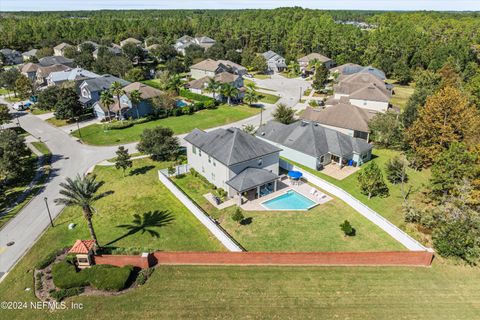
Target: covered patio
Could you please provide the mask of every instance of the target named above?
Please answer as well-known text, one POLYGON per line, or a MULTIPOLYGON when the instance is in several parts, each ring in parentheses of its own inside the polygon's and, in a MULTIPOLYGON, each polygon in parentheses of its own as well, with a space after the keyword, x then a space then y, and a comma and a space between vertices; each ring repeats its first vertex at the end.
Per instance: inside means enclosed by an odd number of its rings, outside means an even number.
POLYGON ((237 200, 240 207, 243 203, 243 196, 249 201, 257 199, 277 191, 279 176, 274 173, 264 169, 250 167, 244 170, 226 183, 231 189, 232 193, 237 200))

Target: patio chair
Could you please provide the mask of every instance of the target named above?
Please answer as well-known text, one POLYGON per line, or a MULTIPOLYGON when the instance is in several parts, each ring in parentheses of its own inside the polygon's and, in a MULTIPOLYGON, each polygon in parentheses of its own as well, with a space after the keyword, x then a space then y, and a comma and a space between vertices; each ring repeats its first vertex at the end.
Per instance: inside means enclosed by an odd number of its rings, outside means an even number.
POLYGON ((310 191, 311 196, 312 195, 316 195, 314 194, 318 191, 314 188, 313 187, 310 191))

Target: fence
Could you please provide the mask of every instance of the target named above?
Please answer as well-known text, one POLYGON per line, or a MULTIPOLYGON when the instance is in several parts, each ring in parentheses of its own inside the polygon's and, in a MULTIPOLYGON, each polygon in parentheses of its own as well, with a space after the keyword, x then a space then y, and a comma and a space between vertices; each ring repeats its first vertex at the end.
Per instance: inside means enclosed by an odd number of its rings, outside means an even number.
POLYGON ((168 169, 161 169, 160 172, 166 176, 169 177, 185 174, 189 173, 190 167, 188 164, 182 164, 184 165, 179 165, 175 167, 175 173, 171 174, 168 171, 168 169))
POLYGON ((379 214, 342 189, 286 161, 282 159, 280 161, 280 165, 283 169, 290 170, 294 170, 302 172, 303 176, 306 180, 323 189, 342 200, 352 207, 354 209, 394 238, 410 250, 415 251, 423 251, 427 250, 431 251, 431 249, 425 247, 389 221, 379 214))
POLYGON ((307 265, 316 266, 420 266, 425 267, 430 266, 433 259, 433 253, 426 251, 397 251, 393 252, 157 252, 153 253, 159 265, 278 265, 301 266, 307 265))
POLYGON ((182 203, 215 237, 226 247, 229 251, 238 252, 244 251, 244 248, 239 244, 222 228, 214 221, 210 217, 203 209, 198 206, 180 189, 159 169, 159 179, 182 203))

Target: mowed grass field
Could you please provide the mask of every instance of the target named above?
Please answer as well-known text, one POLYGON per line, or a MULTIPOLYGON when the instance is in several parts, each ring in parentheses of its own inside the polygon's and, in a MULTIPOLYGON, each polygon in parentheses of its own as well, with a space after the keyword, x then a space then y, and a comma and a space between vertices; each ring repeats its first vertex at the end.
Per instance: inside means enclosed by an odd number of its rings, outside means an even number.
POLYGON ((395 80, 387 80, 387 82, 394 84, 394 88, 393 90, 395 94, 391 96, 390 103, 393 105, 399 107, 402 111, 405 107, 407 102, 410 97, 414 92, 415 89, 414 84, 404 85, 400 85, 395 82, 395 80))
MULTIPOLYGON (((143 131, 148 128, 153 128, 158 126, 169 127, 177 134, 187 133, 195 128, 204 129, 223 125, 244 119, 255 115, 260 112, 260 108, 251 107, 244 105, 229 106, 225 105, 220 105, 218 109, 202 110, 191 115, 185 115, 177 117, 170 117, 135 125, 129 128, 118 130, 112 130, 104 131, 104 124, 95 124, 81 128, 82 142, 93 145, 111 145, 127 143, 138 141, 143 131)), ((78 138, 79 136, 78 131, 74 131, 73 135, 78 138)))
POLYGON ((206 183, 197 177, 188 174, 175 179, 176 184, 203 208, 219 221, 224 228, 244 247, 249 251, 373 251, 406 250, 404 246, 399 243, 389 235, 362 216, 342 201, 336 198, 324 204, 319 205, 307 211, 244 211, 244 216, 252 222, 240 226, 230 218, 236 207, 234 206, 221 210, 214 208, 202 195, 212 191, 206 183), (356 237, 345 237, 339 226, 345 219, 349 221, 356 230, 356 237))
MULTIPOLYGON (((384 267, 263 267, 215 266, 161 266, 156 268, 151 278, 141 287, 117 296, 82 296, 66 300, 69 309, 51 312, 44 310, 2 310, 2 315, 7 319, 206 319, 420 319, 450 320, 455 319, 478 319, 480 315, 480 273, 478 268, 459 266, 437 261, 432 268, 384 267), (83 304, 83 310, 72 310, 70 306, 72 302, 83 304)), ((0 299, 8 301, 34 301, 33 292, 24 291, 25 284, 31 286, 31 274, 24 274, 30 282, 14 282, 12 278, 7 278, 0 286, 0 299)))
MULTIPOLYGON (((398 151, 383 149, 373 149, 373 155, 374 157, 372 161, 376 162, 382 170, 384 177, 389 189, 389 196, 385 197, 373 197, 370 199, 365 195, 361 193, 358 183, 357 177, 360 171, 358 171, 342 180, 337 180, 318 171, 299 165, 302 168, 343 189, 399 227, 405 229, 404 215, 402 209, 403 200, 400 185, 393 185, 386 179, 385 170, 385 165, 389 160, 402 154, 398 151)), ((404 190, 410 190, 409 201, 418 202, 419 204, 422 193, 426 191, 430 174, 430 170, 417 171, 408 167, 407 172, 409 179, 404 190)), ((422 234, 416 234, 417 238, 422 238, 422 234)), ((367 162, 363 167, 369 164, 367 162)), ((413 229, 408 231, 414 232, 413 229)))

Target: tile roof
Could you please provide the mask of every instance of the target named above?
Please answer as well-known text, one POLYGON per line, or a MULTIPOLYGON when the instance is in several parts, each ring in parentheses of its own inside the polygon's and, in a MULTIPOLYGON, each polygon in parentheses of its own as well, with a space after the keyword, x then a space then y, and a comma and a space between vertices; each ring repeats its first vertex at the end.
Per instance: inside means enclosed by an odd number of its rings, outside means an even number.
POLYGON ((278 179, 278 175, 274 174, 274 173, 264 169, 251 167, 248 167, 242 171, 234 177, 225 183, 230 186, 238 192, 242 192, 247 191, 255 187, 260 186, 278 179))
POLYGON ((369 132, 368 121, 377 113, 374 111, 370 111, 350 104, 340 103, 323 109, 307 107, 302 116, 302 120, 311 121, 324 125, 353 130, 369 132))
POLYGON ((81 254, 86 254, 90 252, 90 250, 92 250, 95 244, 95 241, 93 240, 76 240, 75 244, 72 247, 68 252, 68 253, 81 254))
POLYGON ((350 156, 353 152, 362 153, 371 149, 371 145, 361 139, 352 137, 332 129, 327 128, 317 124, 300 121, 287 125, 275 121, 271 121, 266 124, 262 125, 257 131, 256 135, 262 138, 311 156, 315 157, 319 157, 328 153, 339 156, 350 156))
POLYGON ((53 65, 43 66, 39 66, 37 70, 37 74, 41 77, 45 77, 44 78, 48 76, 53 72, 69 70, 71 68, 67 66, 62 64, 55 64, 53 65))
POLYGON ((20 70, 22 73, 35 72, 38 70, 39 66, 38 64, 32 63, 30 62, 23 65, 20 70))
POLYGON ((186 136, 184 140, 190 143, 222 163, 228 166, 247 161, 280 151, 282 150, 249 134, 237 128, 221 129, 222 128, 207 132, 195 129, 186 136))

